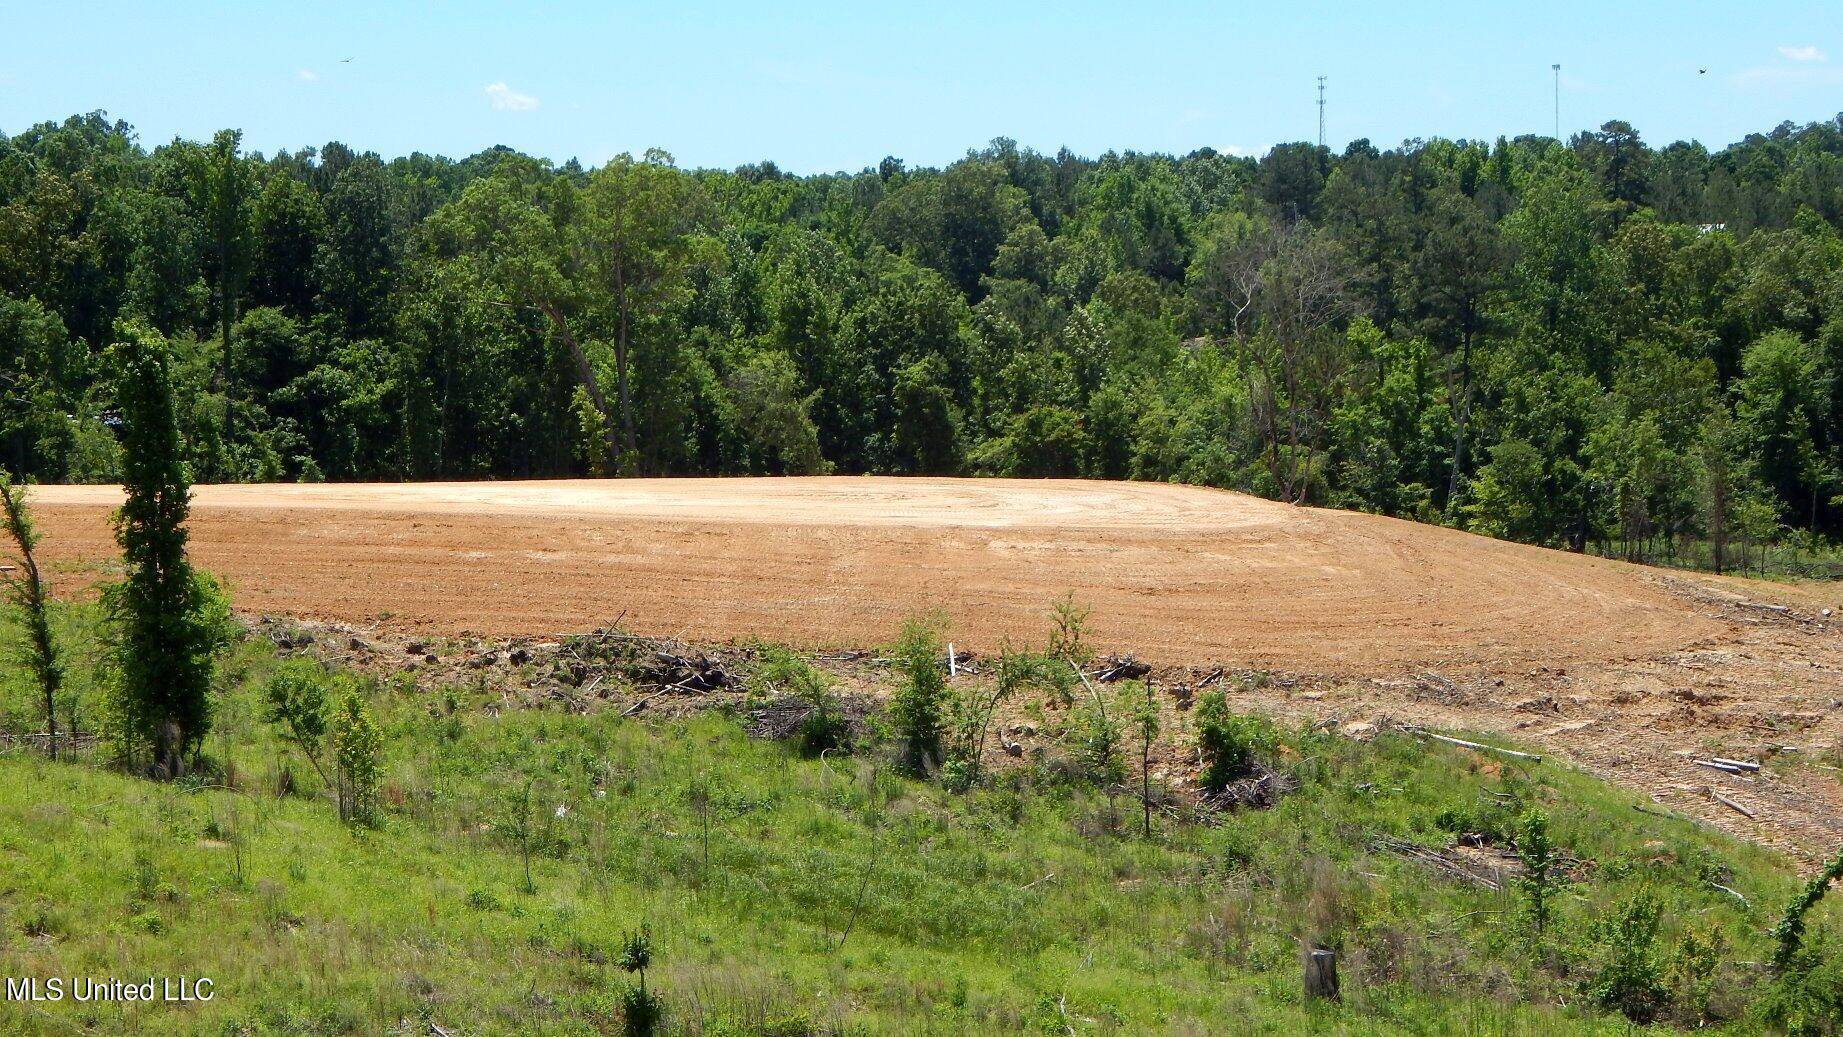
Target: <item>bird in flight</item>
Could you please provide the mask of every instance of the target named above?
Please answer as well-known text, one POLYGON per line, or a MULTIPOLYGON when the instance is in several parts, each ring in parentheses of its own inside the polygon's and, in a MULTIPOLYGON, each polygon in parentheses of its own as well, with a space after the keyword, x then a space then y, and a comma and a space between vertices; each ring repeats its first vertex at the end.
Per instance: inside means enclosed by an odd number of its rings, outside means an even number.
POLYGON ((349 57, 340 59, 340 63, 350 63, 353 59, 349 57))

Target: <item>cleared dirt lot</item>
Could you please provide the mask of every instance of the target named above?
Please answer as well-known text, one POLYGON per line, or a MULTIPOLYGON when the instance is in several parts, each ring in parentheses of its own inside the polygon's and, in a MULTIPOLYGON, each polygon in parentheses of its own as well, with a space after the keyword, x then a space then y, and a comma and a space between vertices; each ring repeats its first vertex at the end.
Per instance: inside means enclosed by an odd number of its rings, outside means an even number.
MULTIPOLYGON (((944 609, 957 644, 988 652, 1005 641, 1041 644, 1050 603, 1068 593, 1092 608, 1091 639, 1103 650, 1132 650, 1176 682, 1222 667, 1288 675, 1235 692, 1243 702, 1283 713, 1358 722, 1384 718, 1513 734, 1653 795, 1663 804, 1810 858, 1843 840, 1843 799, 1830 756, 1843 738, 1843 631, 1823 610, 1838 605, 1836 590, 1694 577, 1507 543, 1381 517, 1299 508, 1220 491, 1152 484, 838 477, 813 479, 653 480, 301 486, 209 486, 196 489, 191 535, 196 559, 227 579, 244 610, 423 633, 497 637, 568 632, 615 623, 639 633, 712 643, 755 636, 817 648, 872 646, 889 640, 905 616, 944 609), (1801 764, 1753 781, 1696 767, 1695 755, 1758 756, 1782 746, 1801 764), (1756 811, 1752 819, 1719 802, 1717 792, 1756 811)), ((55 575, 65 589, 106 573, 115 554, 107 519, 119 496, 109 487, 39 487, 34 493, 55 575)))
MULTIPOLYGON (((888 641, 904 616, 940 607, 954 619, 957 638, 991 649, 1004 637, 1035 643, 1044 636, 1049 603, 1069 593, 1093 608, 1096 639, 1160 658, 1366 675, 1382 670, 1555 659, 1602 660, 1679 647, 1715 631, 1639 569, 1372 516, 1297 508, 1232 493, 1168 485, 992 480, 826 478, 309 486, 206 486, 196 491, 192 537, 198 560, 230 581, 242 607, 315 618, 376 619, 438 631, 502 634, 579 629, 616 620, 639 632, 712 641, 754 635, 816 646, 860 646, 888 641)), ((105 515, 118 499, 107 487, 45 487, 36 494, 55 556, 77 563, 107 560, 113 552, 105 515)))

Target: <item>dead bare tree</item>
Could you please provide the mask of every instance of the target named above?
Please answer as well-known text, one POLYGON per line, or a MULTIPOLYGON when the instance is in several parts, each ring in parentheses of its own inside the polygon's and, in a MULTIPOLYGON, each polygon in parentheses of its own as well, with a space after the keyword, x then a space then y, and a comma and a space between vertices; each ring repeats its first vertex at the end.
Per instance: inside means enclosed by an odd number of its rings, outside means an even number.
POLYGON ((1251 417, 1276 495, 1295 504, 1306 499, 1321 453, 1320 434, 1346 366, 1340 326, 1356 311, 1344 258, 1326 234, 1298 223, 1243 224, 1228 229, 1200 265, 1193 284, 1207 319, 1227 332, 1249 373, 1251 417))

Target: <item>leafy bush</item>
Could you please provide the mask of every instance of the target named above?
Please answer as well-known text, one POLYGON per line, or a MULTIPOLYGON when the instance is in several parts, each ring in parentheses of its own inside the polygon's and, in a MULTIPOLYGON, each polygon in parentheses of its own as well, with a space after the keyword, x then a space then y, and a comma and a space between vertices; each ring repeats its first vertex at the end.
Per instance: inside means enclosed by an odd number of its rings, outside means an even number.
POLYGON ((1118 782, 1124 777, 1125 769, 1122 753, 1125 735, 1118 717, 1109 713, 1097 690, 1088 700, 1080 702, 1073 711, 1069 733, 1073 754, 1086 774, 1094 780, 1102 782, 1118 782))
POLYGON ((355 825, 373 827, 380 821, 380 794, 382 766, 382 737, 356 684, 349 684, 332 717, 332 741, 338 770, 341 819, 355 825))
POLYGON ((1271 756, 1278 744, 1278 734, 1271 722, 1263 716, 1235 714, 1231 711, 1222 692, 1213 690, 1202 698, 1195 712, 1196 736, 1203 763, 1202 783, 1205 789, 1212 792, 1220 791, 1232 782, 1252 774, 1263 758, 1271 756))
POLYGON ((1085 640, 1085 626, 1091 610, 1076 603, 1072 594, 1052 606, 1053 629, 1046 653, 1049 657, 1077 667, 1085 667, 1093 660, 1094 650, 1085 640))
POLYGON ((1833 944, 1809 946, 1806 940, 1806 916, 1824 897, 1832 883, 1843 877, 1843 853, 1839 853, 1826 867, 1808 881, 1770 933, 1775 942, 1772 964, 1779 977, 1766 1001, 1765 1014, 1772 1025, 1794 1035, 1825 1035, 1843 1033, 1843 956, 1833 944))
POLYGON ((663 1013, 663 1006, 659 998, 641 985, 627 987, 620 994, 623 1028, 626 1037, 649 1037, 656 1032, 663 1013))
POLYGON ((852 736, 850 719, 846 716, 827 677, 805 661, 783 647, 762 648, 759 675, 764 682, 804 701, 811 707, 792 735, 794 743, 803 754, 815 756, 828 751, 848 751, 851 747, 852 736))
POLYGON ((1805 916, 1823 897, 1832 883, 1843 877, 1843 852, 1839 852, 1821 872, 1811 878, 1772 930, 1772 935, 1776 943, 1773 959, 1775 969, 1785 971, 1797 955, 1805 930, 1805 916))
POLYGON ((1797 1037, 1833 1037, 1843 1033, 1843 947, 1834 939, 1817 941, 1797 951, 1782 973, 1766 992, 1760 1007, 1761 1020, 1773 1030, 1797 1037))
POLYGON ((1535 935, 1539 940, 1545 933, 1552 914, 1552 902, 1556 887, 1555 872, 1557 856, 1549 835, 1547 814, 1538 809, 1531 809, 1520 820, 1516 849, 1524 870, 1516 880, 1516 885, 1523 898, 1523 915, 1535 935))
POLYGON ((1663 967, 1656 949, 1661 917, 1661 905, 1656 894, 1648 889, 1639 892, 1624 902, 1616 912, 1593 925, 1593 935, 1601 948, 1600 965, 1587 983, 1586 992, 1603 1009, 1618 1011, 1634 1022, 1642 1024, 1651 1022, 1668 1002, 1668 991, 1663 982, 1663 967))
POLYGON ((639 931, 630 933, 625 936, 617 963, 618 967, 631 975, 637 975, 637 983, 625 989, 620 996, 624 1034, 628 1037, 649 1037, 656 1032, 663 1015, 662 1000, 649 991, 646 984, 646 970, 650 966, 652 954, 650 930, 643 927, 639 931))
POLYGON ((328 674, 317 664, 305 659, 294 659, 281 662, 263 687, 264 720, 281 728, 283 738, 300 749, 324 780, 328 777, 321 768, 320 757, 328 734, 331 711, 328 674))
POLYGON ((1692 925, 1685 931, 1676 953, 1671 972, 1677 999, 1689 1014, 1691 1022, 1700 1027, 1708 1023, 1720 966, 1728 945, 1726 935, 1717 922, 1704 925, 1692 925))
POLYGON ((895 649, 901 679, 891 700, 890 714, 899 748, 899 763, 910 774, 925 774, 940 764, 949 692, 944 673, 943 646, 939 619, 915 620, 906 621, 895 649))

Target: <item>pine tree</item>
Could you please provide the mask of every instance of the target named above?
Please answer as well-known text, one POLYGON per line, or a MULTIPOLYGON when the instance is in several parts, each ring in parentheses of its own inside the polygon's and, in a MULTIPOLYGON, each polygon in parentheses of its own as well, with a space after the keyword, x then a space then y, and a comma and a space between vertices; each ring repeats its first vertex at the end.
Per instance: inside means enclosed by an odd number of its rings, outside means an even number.
POLYGON ((61 684, 63 672, 51 635, 48 612, 48 592, 34 553, 40 538, 27 509, 24 486, 15 485, 5 473, 0 473, 0 504, 5 526, 19 554, 21 572, 5 581, 14 603, 21 611, 27 634, 26 662, 42 693, 45 716, 48 754, 55 760, 58 754, 58 734, 56 720, 56 700, 61 684))
POLYGON ((126 499, 114 519, 116 538, 124 554, 125 580, 108 588, 104 598, 112 623, 123 756, 132 763, 142 750, 151 750, 151 772, 166 780, 180 775, 186 754, 196 750, 211 724, 209 694, 217 650, 224 645, 229 611, 211 581, 191 569, 186 550, 190 490, 174 402, 167 342, 156 332, 136 322, 122 325, 123 339, 111 348, 117 405, 123 422, 122 459, 126 499))

